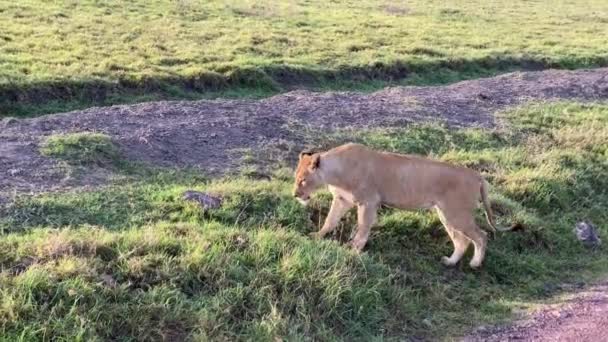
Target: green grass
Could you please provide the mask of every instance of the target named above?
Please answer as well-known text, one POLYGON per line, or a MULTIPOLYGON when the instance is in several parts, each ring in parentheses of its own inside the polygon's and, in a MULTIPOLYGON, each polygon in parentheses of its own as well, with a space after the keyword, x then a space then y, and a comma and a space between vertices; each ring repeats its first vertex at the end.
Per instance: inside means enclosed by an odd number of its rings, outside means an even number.
POLYGON ((451 253, 451 245, 434 213, 383 209, 365 254, 357 256, 341 244, 355 222, 355 213, 349 213, 333 239, 313 242, 306 234, 320 227, 330 204, 329 193, 319 193, 305 209, 290 196, 291 180, 290 170, 276 170, 272 181, 255 181, 245 178, 207 179, 192 173, 173 172, 147 173, 138 180, 90 191, 17 197, 15 202, 0 211, 0 336, 7 341, 26 341, 53 338, 68 340, 275 340, 398 340, 409 337, 448 340, 475 326, 509 319, 512 310, 528 307, 555 294, 561 283, 593 280, 608 273, 608 254, 605 249, 587 250, 576 240, 572 231, 575 221, 586 218, 597 224, 601 234, 606 234, 608 195, 608 105, 562 103, 531 105, 505 113, 506 128, 496 131, 477 129, 450 130, 437 126, 415 126, 407 129, 363 132, 351 137, 375 147, 394 151, 426 153, 482 171, 493 186, 491 197, 500 225, 518 224, 522 230, 497 235, 491 242, 483 269, 473 272, 465 262, 453 269, 442 267, 439 257, 451 253), (182 201, 181 192, 193 188, 224 196, 222 208, 203 212, 194 204, 182 201))
POLYGON ((109 136, 101 133, 83 132, 73 133, 50 135, 42 142, 40 150, 41 154, 50 157, 61 160, 69 164, 82 166, 91 165, 95 165, 102 166, 117 163, 120 158, 118 149, 109 136))
POLYGON ((306 86, 325 89, 375 89, 389 83, 423 84, 452 81, 514 69, 551 67, 572 68, 606 65, 608 60, 608 4, 602 0, 480 1, 464 0, 448 1, 351 1, 331 2, 315 0, 305 2, 285 1, 165 1, 10 1, 2 0, 0 6, 0 115, 33 115, 98 105, 160 99, 189 99, 218 96, 263 96, 296 86, 306 86))

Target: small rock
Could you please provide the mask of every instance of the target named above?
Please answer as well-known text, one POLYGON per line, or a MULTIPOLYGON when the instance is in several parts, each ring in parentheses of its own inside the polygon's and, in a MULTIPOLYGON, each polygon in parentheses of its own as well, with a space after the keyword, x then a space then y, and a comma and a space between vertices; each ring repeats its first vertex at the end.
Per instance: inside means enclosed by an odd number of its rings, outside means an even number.
POLYGON ((12 176, 17 176, 21 174, 22 174, 23 170, 21 169, 11 169, 7 172, 12 176))
POLYGON ((582 242, 584 246, 589 247, 596 247, 601 244, 601 240, 599 237, 596 227, 591 223, 587 221, 582 221, 577 223, 574 229, 574 233, 575 233, 578 240, 582 242))
POLYGON ((203 210, 214 209, 221 207, 222 199, 223 198, 197 191, 189 190, 184 192, 182 198, 189 201, 195 201, 199 203, 203 210))
POLYGON ((561 317, 561 312, 558 310, 551 310, 549 313, 550 315, 554 317, 559 318, 561 317))
POLYGON ((111 288, 115 288, 117 286, 117 282, 116 281, 111 275, 107 274, 102 274, 100 277, 101 279, 104 284, 105 285, 111 288))
POLYGON ((477 333, 481 333, 486 331, 489 330, 489 327, 484 325, 482 325, 478 327, 474 330, 477 333))
POLYGON ((266 180, 270 181, 272 179, 271 176, 268 175, 264 173, 257 171, 251 171, 253 172, 248 172, 245 174, 248 178, 256 180, 266 180))
POLYGON ((247 247, 248 243, 248 242, 247 238, 239 235, 232 237, 232 242, 236 248, 237 247, 239 249, 243 249, 247 247))
POLYGON ((17 119, 10 117, 0 120, 0 126, 7 128, 17 123, 18 121, 17 119))
POLYGON ((488 95, 483 93, 479 93, 478 96, 481 100, 489 100, 492 98, 488 95))

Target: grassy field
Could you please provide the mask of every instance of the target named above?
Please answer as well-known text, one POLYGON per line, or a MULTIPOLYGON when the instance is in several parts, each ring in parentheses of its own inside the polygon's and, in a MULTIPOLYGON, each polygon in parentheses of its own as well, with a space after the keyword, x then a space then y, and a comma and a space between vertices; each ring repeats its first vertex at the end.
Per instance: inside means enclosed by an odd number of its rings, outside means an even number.
POLYGON ((589 280, 608 273, 608 254, 605 249, 587 250, 573 237, 573 223, 584 218, 599 224, 600 234, 606 234, 608 195, 608 105, 563 103, 531 105, 504 113, 505 126, 500 130, 465 129, 452 131, 435 125, 388 131, 344 132, 334 139, 355 139, 386 150, 422 153, 480 170, 494 186, 491 196, 499 225, 519 225, 519 231, 499 234, 491 241, 485 265, 480 271, 471 270, 466 262, 451 270, 439 264, 440 256, 451 253, 451 245, 435 214, 384 209, 365 253, 359 257, 341 244, 356 220, 351 212, 333 239, 313 241, 306 234, 319 228, 329 207, 330 195, 320 192, 305 209, 290 196, 292 178, 290 170, 278 170, 271 181, 237 178, 208 180, 195 173, 146 170, 127 165, 103 135, 56 136, 42 146, 44 153, 74 166, 93 165, 115 168, 130 175, 131 181, 88 192, 17 197, 15 203, 0 212, 0 268, 0 339, 7 341, 47 340, 52 337, 71 341, 134 340, 350 340, 448 339, 478 325, 507 319, 513 310, 524 308, 559 291, 559 284, 589 280), (182 191, 193 188, 224 196, 223 207, 203 213, 198 207, 181 199, 182 191))
POLYGON ((263 96, 296 86, 339 89, 372 89, 391 83, 420 84, 446 82, 514 69, 551 67, 572 68, 606 65, 608 61, 608 2, 601 0, 478 1, 474 0, 342 1, 210 1, 181 0, 177 1, 72 1, 0 1, 0 117, 10 115, 32 115, 97 105, 160 99, 188 99, 217 96, 263 96))
MULTIPOLYGON (((42 142, 39 153, 58 160, 67 173, 87 172, 92 168, 106 168, 119 175, 120 181, 89 191, 16 196, 10 204, 0 208, 0 341, 66 340, 75 341, 134 340, 400 340, 404 338, 449 340, 475 327, 509 319, 513 311, 526 308, 559 292, 561 283, 589 281, 608 274, 607 249, 585 249, 571 232, 575 222, 585 218, 599 225, 600 235, 606 235, 608 196, 608 104, 560 103, 533 104, 503 112, 501 129, 449 129, 436 125, 413 125, 403 129, 336 132, 334 136, 311 136, 305 141, 328 146, 350 139, 385 150, 423 154, 480 170, 493 185, 491 198, 500 225, 518 227, 517 231, 499 234, 491 241, 484 267, 476 272, 468 267, 471 251, 455 269, 443 267, 439 260, 453 249, 434 212, 383 209, 365 253, 357 255, 343 245, 355 223, 355 213, 350 213, 332 238, 315 242, 306 235, 320 227, 331 203, 329 193, 321 192, 305 208, 291 197, 291 169, 276 170, 270 181, 250 179, 245 168, 242 176, 211 179, 195 171, 154 169, 125 160, 109 136, 99 133, 54 135, 42 142), (222 195, 223 207, 205 212, 180 197, 187 188, 222 195)), ((209 97, 260 97, 295 88, 372 90, 390 84, 421 84, 444 83, 517 69, 594 67, 608 65, 608 2, 603 0, 427 1, 193 1, 97 1, 0 1, 0 116, 31 116, 91 106, 164 99, 195 99, 209 97)))

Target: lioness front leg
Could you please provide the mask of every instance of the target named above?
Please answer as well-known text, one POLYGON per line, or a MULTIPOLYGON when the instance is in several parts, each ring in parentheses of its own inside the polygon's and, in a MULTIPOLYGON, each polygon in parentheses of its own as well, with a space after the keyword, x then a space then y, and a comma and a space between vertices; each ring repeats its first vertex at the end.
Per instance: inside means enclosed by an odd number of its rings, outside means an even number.
POLYGON ((330 209, 322 228, 318 231, 310 234, 313 238, 322 238, 328 233, 334 230, 343 216, 353 207, 353 204, 347 201, 338 195, 334 195, 330 209))
POLYGON ((377 215, 377 204, 359 204, 358 207, 358 222, 356 234, 351 243, 351 245, 357 252, 361 252, 366 244, 372 227, 375 224, 377 215))

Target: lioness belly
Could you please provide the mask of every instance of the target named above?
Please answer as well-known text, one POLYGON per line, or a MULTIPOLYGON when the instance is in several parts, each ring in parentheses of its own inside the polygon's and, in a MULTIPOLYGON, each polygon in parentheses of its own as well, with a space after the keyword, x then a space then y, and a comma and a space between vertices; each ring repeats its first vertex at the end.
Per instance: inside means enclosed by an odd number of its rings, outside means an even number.
POLYGON ((389 183, 381 188, 379 192, 381 195, 381 200, 385 205, 396 208, 409 210, 420 209, 426 209, 431 208, 435 205, 434 198, 432 198, 432 192, 423 185, 425 184, 414 184, 414 182, 406 182, 399 178, 399 182, 389 183))
POLYGON ((382 201, 382 204, 388 207, 399 209, 408 210, 426 209, 430 209, 434 207, 435 203, 431 201, 403 201, 399 202, 395 201, 382 201))

